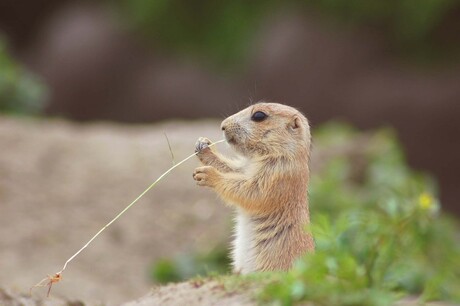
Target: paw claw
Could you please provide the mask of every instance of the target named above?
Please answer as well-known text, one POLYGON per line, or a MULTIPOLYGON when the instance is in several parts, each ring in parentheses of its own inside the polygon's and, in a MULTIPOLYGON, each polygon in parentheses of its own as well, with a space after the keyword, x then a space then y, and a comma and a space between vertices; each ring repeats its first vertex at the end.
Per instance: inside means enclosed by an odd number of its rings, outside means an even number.
POLYGON ((208 148, 211 143, 211 142, 208 138, 202 137, 200 137, 197 141, 195 145, 195 152, 198 153, 208 148))
POLYGON ((202 166, 204 167, 200 167, 196 168, 193 174, 193 178, 199 186, 204 186, 213 187, 215 182, 214 183, 216 173, 214 168, 210 166, 202 166))

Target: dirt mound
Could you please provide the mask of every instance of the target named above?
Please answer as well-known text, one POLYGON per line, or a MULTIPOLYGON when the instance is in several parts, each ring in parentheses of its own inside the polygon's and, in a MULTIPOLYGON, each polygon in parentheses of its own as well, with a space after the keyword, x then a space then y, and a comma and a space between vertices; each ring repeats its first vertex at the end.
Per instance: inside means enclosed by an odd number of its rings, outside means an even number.
POLYGON ((168 286, 154 288, 151 293, 135 301, 124 304, 122 306, 137 306, 160 305, 168 306, 183 305, 198 305, 202 306, 211 305, 240 306, 255 305, 255 301, 251 297, 251 288, 246 288, 242 291, 234 291, 226 289, 220 282, 213 280, 211 281, 190 281, 182 283, 168 285, 168 286))

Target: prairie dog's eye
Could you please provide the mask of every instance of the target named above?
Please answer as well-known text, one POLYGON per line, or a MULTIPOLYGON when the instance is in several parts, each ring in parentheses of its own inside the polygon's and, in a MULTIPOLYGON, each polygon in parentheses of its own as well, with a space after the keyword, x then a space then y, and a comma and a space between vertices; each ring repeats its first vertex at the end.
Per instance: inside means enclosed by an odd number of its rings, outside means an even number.
POLYGON ((252 115, 251 120, 255 121, 256 122, 260 122, 264 120, 268 117, 268 115, 261 111, 258 111, 256 112, 252 115))

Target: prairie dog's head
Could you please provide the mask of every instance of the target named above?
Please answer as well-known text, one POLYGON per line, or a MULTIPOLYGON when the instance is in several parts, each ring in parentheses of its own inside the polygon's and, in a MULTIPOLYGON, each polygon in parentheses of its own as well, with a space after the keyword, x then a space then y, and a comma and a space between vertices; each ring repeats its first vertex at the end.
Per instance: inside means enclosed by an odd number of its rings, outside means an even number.
POLYGON ((276 103, 257 103, 225 119, 221 125, 225 137, 228 143, 238 152, 247 157, 270 155, 295 155, 298 153, 303 153, 309 155, 310 144, 311 140, 310 129, 308 122, 304 115, 292 107, 276 103))

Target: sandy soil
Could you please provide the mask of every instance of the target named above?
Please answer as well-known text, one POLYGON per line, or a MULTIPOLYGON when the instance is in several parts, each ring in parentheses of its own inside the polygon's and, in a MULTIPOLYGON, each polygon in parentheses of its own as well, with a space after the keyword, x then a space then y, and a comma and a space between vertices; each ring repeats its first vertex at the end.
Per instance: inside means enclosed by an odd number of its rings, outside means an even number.
MULTIPOLYGON (((207 136, 216 140, 220 138, 219 122, 171 122, 149 126, 123 126, 104 123, 80 125, 57 120, 45 121, 0 117, 0 288, 6 288, 12 294, 27 292, 31 286, 47 275, 59 271, 66 260, 106 223, 127 205, 173 163, 164 134, 168 135, 176 161, 193 153, 195 140, 200 136, 207 136)), ((231 212, 208 190, 197 188, 191 176, 193 169, 198 163, 193 159, 177 169, 161 182, 119 220, 110 227, 70 264, 63 275, 63 280, 53 288, 52 296, 64 296, 71 300, 84 300, 88 305, 100 303, 115 305, 144 296, 152 286, 148 273, 150 265, 159 257, 169 257, 182 252, 207 251, 218 243, 229 239, 231 226, 231 212)), ((46 289, 36 289, 33 295, 44 296, 46 289)))
POLYGON ((186 305, 192 305, 209 306, 213 305, 232 306, 243 306, 256 305, 255 300, 251 298, 251 294, 254 288, 245 288, 239 291, 226 289, 219 281, 212 280, 203 282, 195 281, 190 281, 161 287, 153 288, 151 292, 138 300, 123 304, 123 306, 140 306, 161 305, 165 306, 186 305))

